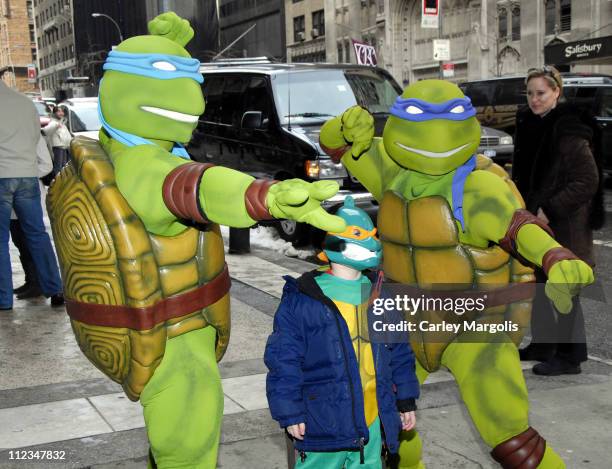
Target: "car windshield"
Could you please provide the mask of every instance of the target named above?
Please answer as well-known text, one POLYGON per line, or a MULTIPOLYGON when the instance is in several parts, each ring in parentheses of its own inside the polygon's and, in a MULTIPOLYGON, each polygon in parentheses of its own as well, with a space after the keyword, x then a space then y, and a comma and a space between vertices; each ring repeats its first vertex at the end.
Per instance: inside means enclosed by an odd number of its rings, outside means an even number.
POLYGON ((47 117, 50 115, 49 114, 47 110, 47 106, 44 104, 46 103, 34 101, 34 105, 36 109, 39 116, 42 117, 47 117))
POLYGON ((70 110, 70 118, 71 130, 72 132, 95 131, 99 130, 101 126, 98 116, 97 103, 92 105, 84 106, 76 106, 70 110))
POLYGON ((294 123, 302 123, 323 122, 343 112, 348 108, 357 104, 367 109, 373 114, 387 113, 400 92, 399 88, 385 75, 374 69, 336 70, 319 69, 315 71, 301 71, 279 74, 272 77, 272 83, 278 112, 281 124, 294 123))

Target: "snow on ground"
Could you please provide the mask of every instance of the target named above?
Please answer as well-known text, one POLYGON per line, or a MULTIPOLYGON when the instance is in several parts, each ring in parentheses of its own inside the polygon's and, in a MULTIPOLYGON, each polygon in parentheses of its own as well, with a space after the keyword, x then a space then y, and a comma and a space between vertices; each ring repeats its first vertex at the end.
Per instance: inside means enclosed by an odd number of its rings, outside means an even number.
MULTIPOLYGON (((277 230, 273 227, 263 226, 259 226, 250 230, 250 246, 270 249, 278 252, 288 257, 296 257, 300 259, 305 259, 313 256, 317 253, 312 247, 296 248, 289 242, 281 239, 278 234, 277 230)), ((226 246, 229 246, 229 227, 225 226, 221 226, 221 232, 226 246)))

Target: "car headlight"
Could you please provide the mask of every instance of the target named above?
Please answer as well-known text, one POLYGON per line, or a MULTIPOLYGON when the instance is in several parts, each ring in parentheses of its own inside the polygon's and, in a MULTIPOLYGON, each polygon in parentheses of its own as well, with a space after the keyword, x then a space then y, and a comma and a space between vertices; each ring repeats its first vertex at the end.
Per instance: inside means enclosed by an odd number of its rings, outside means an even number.
POLYGON ((510 136, 505 136, 500 138, 500 144, 503 145, 512 145, 513 143, 513 138, 510 136))
POLYGON ((335 163, 330 159, 320 159, 318 160, 307 160, 305 163, 305 172, 308 177, 314 179, 341 179, 347 177, 348 175, 344 166, 340 163, 335 163))

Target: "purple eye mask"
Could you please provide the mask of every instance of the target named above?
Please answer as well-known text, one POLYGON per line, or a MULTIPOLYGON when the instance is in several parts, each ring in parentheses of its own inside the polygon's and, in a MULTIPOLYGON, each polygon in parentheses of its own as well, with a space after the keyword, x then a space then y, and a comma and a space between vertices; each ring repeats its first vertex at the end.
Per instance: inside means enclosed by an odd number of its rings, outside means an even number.
POLYGON ((400 95, 390 109, 390 113, 399 118, 416 122, 420 122, 435 119, 441 119, 458 121, 465 120, 475 115, 476 111, 468 97, 460 98, 455 98, 442 103, 432 103, 415 98, 402 98, 400 95))

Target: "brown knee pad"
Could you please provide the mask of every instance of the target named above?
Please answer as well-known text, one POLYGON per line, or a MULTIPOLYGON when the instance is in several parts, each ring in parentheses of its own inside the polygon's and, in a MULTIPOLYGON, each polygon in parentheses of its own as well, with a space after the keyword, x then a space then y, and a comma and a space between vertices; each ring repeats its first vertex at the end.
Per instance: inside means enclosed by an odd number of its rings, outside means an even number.
POLYGON ((537 467, 543 458, 546 446, 546 441, 534 428, 530 427, 527 430, 496 446, 491 453, 492 457, 501 465, 503 469, 533 469, 537 467))

